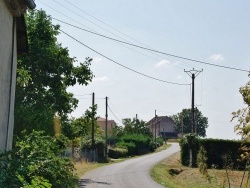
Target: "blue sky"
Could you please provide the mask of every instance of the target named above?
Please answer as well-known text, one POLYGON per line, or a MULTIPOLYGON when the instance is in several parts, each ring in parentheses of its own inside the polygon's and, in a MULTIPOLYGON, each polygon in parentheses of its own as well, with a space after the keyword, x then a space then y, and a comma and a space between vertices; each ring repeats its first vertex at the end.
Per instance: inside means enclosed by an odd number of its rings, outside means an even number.
MULTIPOLYGON (((187 1, 173 0, 160 0, 156 1, 140 0, 117 1, 113 0, 103 1, 94 0, 90 1, 80 0, 71 1, 67 0, 36 0, 37 9, 43 9, 53 17, 83 28, 114 38, 164 52, 219 65, 249 70, 250 48, 249 38, 250 32, 249 12, 250 1, 208 0, 204 1, 192 0, 187 1)), ((191 78, 183 71, 193 69, 204 71, 195 78, 195 103, 204 116, 208 117, 209 125, 206 137, 232 139, 238 138, 234 132, 234 126, 235 122, 231 123, 231 113, 245 106, 238 89, 249 81, 248 72, 238 71, 197 63, 147 51, 108 40, 71 27, 53 19, 54 24, 60 24, 62 30, 88 46, 117 62, 130 68, 153 77, 167 81, 185 84, 191 83, 191 78)), ((58 38, 59 42, 70 50, 70 55, 75 57, 81 62, 87 57, 93 58, 91 69, 95 76, 94 81, 87 86, 75 86, 68 90, 74 93, 79 100, 79 106, 71 116, 80 117, 91 104, 91 93, 95 92, 99 115, 105 117, 105 96, 109 97, 109 107, 113 111, 109 111, 109 119, 114 119, 119 125, 122 118, 133 118, 137 113, 139 118, 148 121, 153 117, 156 109, 157 115, 170 115, 178 113, 184 108, 191 108, 191 93, 190 86, 174 85, 149 79, 123 68, 88 49, 70 38, 64 34, 60 34, 58 38)))

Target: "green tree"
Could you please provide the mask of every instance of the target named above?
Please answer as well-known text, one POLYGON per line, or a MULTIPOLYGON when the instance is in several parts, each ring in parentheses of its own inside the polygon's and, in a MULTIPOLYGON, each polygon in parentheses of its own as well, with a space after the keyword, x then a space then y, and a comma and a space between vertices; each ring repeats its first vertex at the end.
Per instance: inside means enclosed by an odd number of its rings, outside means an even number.
POLYGON ((80 84, 87 85, 92 79, 93 75, 89 67, 91 59, 86 57, 86 61, 79 63, 76 59, 69 56, 68 49, 63 47, 60 43, 57 42, 57 37, 59 33, 59 25, 53 25, 50 16, 47 16, 45 12, 41 10, 29 11, 26 18, 28 37, 29 51, 27 55, 18 57, 17 72, 16 101, 15 99, 15 125, 14 134, 19 136, 21 131, 25 129, 30 133, 33 129, 40 130, 44 130, 48 134, 54 134, 53 127, 53 118, 56 111, 60 116, 63 123, 67 118, 67 114, 73 111, 77 106, 78 100, 74 98, 72 93, 67 92, 67 88, 76 84, 80 84))
POLYGON ((72 153, 74 153, 74 148, 80 146, 80 143, 82 139, 86 139, 87 137, 91 137, 92 133, 92 120, 94 120, 94 133, 95 137, 101 137, 102 133, 102 131, 98 124, 97 123, 97 105, 95 105, 93 109, 91 106, 89 111, 89 109, 86 110, 84 115, 78 118, 73 118, 66 123, 64 125, 62 131, 65 136, 71 141, 72 153))
MULTIPOLYGON (((171 117, 173 120, 176 126, 176 130, 180 132, 184 131, 183 132, 184 134, 188 133, 192 133, 192 122, 191 109, 183 109, 182 112, 176 114, 171 117)), ((203 137, 207 136, 206 135, 206 129, 208 126, 208 118, 203 116, 203 115, 199 109, 197 108, 195 108, 195 124, 197 128, 197 135, 203 137)))
POLYGON ((124 130, 123 129, 124 134, 141 134, 146 135, 151 137, 152 135, 149 128, 147 126, 145 121, 136 119, 136 118, 131 119, 129 118, 123 120, 124 130))

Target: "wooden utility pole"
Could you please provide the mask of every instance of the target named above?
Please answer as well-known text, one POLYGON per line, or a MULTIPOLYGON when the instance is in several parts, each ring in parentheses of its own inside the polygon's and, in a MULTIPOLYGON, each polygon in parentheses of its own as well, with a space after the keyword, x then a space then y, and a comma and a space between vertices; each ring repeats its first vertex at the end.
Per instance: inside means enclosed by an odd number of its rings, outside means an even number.
POLYGON ((94 110, 95 106, 95 94, 93 91, 92 96, 92 118, 91 122, 92 126, 92 138, 91 136, 92 140, 92 147, 93 147, 95 143, 94 136, 94 115, 95 111, 94 113, 95 108, 94 110))
POLYGON ((203 71, 203 69, 200 71, 196 70, 195 71, 193 67, 193 70, 187 71, 185 71, 185 68, 184 71, 185 72, 192 78, 192 101, 191 105, 192 119, 192 133, 196 133, 195 134, 197 133, 197 128, 195 124, 195 116, 194 103, 194 99, 195 101, 194 96, 195 96, 194 93, 194 83, 195 79, 200 73, 201 72, 203 71))
POLYGON ((107 124, 108 120, 108 97, 104 98, 106 99, 106 108, 105 119, 106 117, 105 122, 105 135, 106 139, 105 146, 105 152, 106 160, 108 160, 108 142, 107 144, 108 140, 107 142, 108 130, 107 124))

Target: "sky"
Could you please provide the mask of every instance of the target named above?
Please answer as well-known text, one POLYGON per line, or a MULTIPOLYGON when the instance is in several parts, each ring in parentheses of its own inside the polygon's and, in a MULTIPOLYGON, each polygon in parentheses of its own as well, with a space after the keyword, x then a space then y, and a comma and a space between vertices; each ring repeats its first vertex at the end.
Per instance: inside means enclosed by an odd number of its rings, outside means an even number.
POLYGON ((91 69, 95 76, 92 82, 87 86, 77 85, 68 89, 79 101, 78 107, 70 116, 79 117, 92 105, 91 93, 95 93, 95 102, 98 106, 98 115, 105 118, 105 97, 108 97, 108 118, 115 120, 120 126, 123 118, 134 118, 137 113, 140 120, 148 121, 155 116, 155 112, 159 116, 169 116, 179 113, 182 109, 191 107, 191 78, 185 71, 193 70, 202 71, 195 79, 195 105, 208 120, 209 126, 206 133, 208 138, 239 139, 234 130, 235 121, 230 123, 233 112, 244 107, 244 103, 238 89, 245 85, 249 80, 248 74, 250 57, 250 21, 250 1, 244 0, 240 1, 224 0, 206 0, 202 1, 194 0, 185 1, 175 0, 128 0, 124 1, 110 0, 106 1, 98 0, 87 1, 83 0, 36 0, 37 9, 42 9, 53 18, 53 24, 59 24, 62 31, 68 34, 61 33, 58 37, 58 41, 69 50, 70 56, 75 57, 80 62, 84 62, 86 57, 92 58, 91 69), (76 28, 61 22, 62 21, 108 37, 154 50, 216 65, 241 69, 245 71, 223 68, 186 60, 126 45, 76 28), (157 80, 143 76, 144 75, 158 79, 157 80))

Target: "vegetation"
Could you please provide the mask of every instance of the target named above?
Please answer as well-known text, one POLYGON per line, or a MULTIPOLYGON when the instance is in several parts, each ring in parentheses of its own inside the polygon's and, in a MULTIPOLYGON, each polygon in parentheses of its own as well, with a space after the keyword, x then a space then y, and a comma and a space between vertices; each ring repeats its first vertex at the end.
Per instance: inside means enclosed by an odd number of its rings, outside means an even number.
MULTIPOLYGON (((220 188, 229 187, 226 170, 215 169, 217 168, 208 169, 209 179, 205 176, 199 172, 199 168, 192 168, 181 165, 180 160, 180 153, 176 153, 169 158, 161 162, 152 168, 150 173, 152 178, 157 182, 167 188, 183 188, 181 187, 190 188, 220 188)), ((228 170, 228 174, 230 179, 230 186, 234 188, 243 187, 241 188, 245 188, 248 186, 242 185, 241 187, 241 180, 244 173, 243 171, 228 170)))
POLYGON ((71 112, 76 108, 78 101, 74 98, 72 93, 67 92, 67 87, 76 85, 76 83, 86 85, 92 80, 93 75, 89 67, 91 59, 86 57, 86 61, 79 63, 76 59, 69 56, 68 48, 64 48, 58 43, 56 38, 59 33, 59 25, 53 25, 50 17, 43 11, 34 10, 29 12, 26 17, 26 20, 28 36, 29 51, 27 55, 18 57, 17 70, 17 80, 15 106, 15 127, 14 132, 16 136, 20 136, 22 131, 26 130, 29 134, 33 129, 45 131, 46 134, 50 135, 54 135, 53 125, 53 121, 55 113, 58 113, 62 121, 62 127, 67 119, 67 114, 71 112))
POLYGON ((24 187, 28 188, 35 187, 59 187, 63 188, 72 187, 77 187, 78 179, 74 173, 74 166, 71 160, 66 158, 61 157, 62 148, 59 147, 58 141, 55 137, 47 136, 42 132, 33 131, 33 132, 27 135, 24 131, 23 136, 24 139, 16 141, 15 148, 12 152, 0 155, 0 183, 1 187, 11 188, 16 187, 24 187))
POLYGON ((68 129, 71 123, 67 115, 76 108, 78 101, 74 98, 72 93, 67 92, 67 88, 76 84, 87 85, 92 79, 93 75, 89 67, 91 59, 87 57, 85 62, 78 63, 76 59, 69 56, 68 48, 64 48, 58 43, 56 38, 59 33, 59 25, 53 25, 50 17, 43 11, 36 10, 28 12, 26 19, 28 36, 29 51, 27 55, 18 57, 17 70, 17 80, 15 106, 14 144, 13 151, 0 155, 0 187, 62 187, 77 187, 78 179, 74 172, 74 166, 71 159, 61 157, 63 149, 70 143, 75 143, 82 130, 77 130, 73 122, 72 125, 75 129, 68 129))
MULTIPOLYGON (((189 148, 192 147, 193 151, 193 166, 197 166, 197 156, 201 147, 206 151, 207 160, 207 164, 208 168, 212 168, 212 167, 216 166, 216 168, 223 169, 230 164, 230 167, 234 169, 244 169, 246 164, 245 162, 240 160, 240 156, 243 152, 239 149, 241 146, 243 142, 239 141, 226 140, 216 139, 201 139, 195 138, 193 141, 192 145, 188 144, 187 138, 183 138, 180 143, 181 149, 181 163, 186 166, 189 164, 189 148)), ((249 147, 249 142, 248 145, 249 147)))
POLYGON ((244 103, 247 106, 241 109, 236 112, 232 112, 233 116, 232 120, 237 119, 238 121, 239 122, 235 125, 235 129, 237 133, 238 134, 242 137, 243 141, 244 141, 240 148, 243 151, 241 155, 240 154, 241 160, 245 162, 245 169, 244 174, 242 177, 242 185, 245 180, 245 185, 248 186, 249 186, 250 168, 250 147, 249 143, 250 139, 250 81, 246 83, 246 85, 240 88, 240 92, 243 98, 244 103), (245 172, 247 172, 247 175, 245 175, 245 172))
MULTIPOLYGON (((176 114, 171 117, 173 120, 176 126, 177 131, 182 132, 184 133, 182 134, 192 133, 192 124, 191 120, 192 120, 191 114, 191 109, 183 109, 182 112, 176 114)), ((198 108, 195 108, 195 122, 197 129, 197 135, 201 137, 205 137, 206 135, 206 128, 208 128, 208 118, 203 116, 203 115, 199 110, 198 108)))
POLYGON ((126 153, 128 157, 129 156, 139 155, 147 153, 150 151, 154 151, 155 147, 156 149, 156 145, 157 144, 153 143, 152 135, 149 129, 144 121, 140 120, 133 118, 135 119, 133 119, 128 118, 123 120, 124 128, 117 126, 116 129, 115 134, 116 132, 115 139, 116 141, 115 148, 112 148, 111 155, 112 157, 113 153, 115 157, 120 156, 124 156, 126 153), (121 149, 126 149, 124 150, 119 150, 121 149), (127 152, 124 151, 127 150, 127 152))

